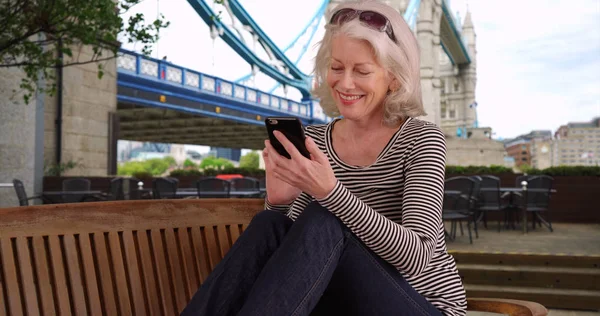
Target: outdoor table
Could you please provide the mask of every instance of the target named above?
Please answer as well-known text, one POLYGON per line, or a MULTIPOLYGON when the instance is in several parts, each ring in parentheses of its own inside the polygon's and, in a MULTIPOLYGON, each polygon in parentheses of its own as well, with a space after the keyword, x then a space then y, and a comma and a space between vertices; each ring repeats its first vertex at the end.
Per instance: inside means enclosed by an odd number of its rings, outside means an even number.
POLYGON ((62 201, 62 196, 69 195, 81 195, 82 197, 80 202, 84 201, 86 197, 101 195, 104 192, 100 190, 86 190, 84 191, 43 191, 41 195, 52 201, 56 201, 56 197, 59 197, 62 201))
MULTIPOLYGON (((501 193, 508 193, 510 197, 509 196, 510 205, 514 205, 512 201, 513 201, 513 195, 518 194, 516 195, 523 196, 523 191, 538 192, 548 192, 548 190, 546 189, 526 188, 522 187, 500 187, 499 189, 501 193)), ((523 234, 527 234, 527 201, 524 197, 523 199, 521 208, 522 212, 522 218, 523 234)), ((494 191, 497 189, 491 188, 483 188, 479 191, 494 191)), ((550 193, 554 193, 558 192, 554 189, 550 189, 550 193)))
POLYGON ((260 190, 240 190, 227 192, 223 191, 202 191, 198 192, 197 189, 179 189, 175 194, 176 198, 181 198, 197 196, 201 197, 205 196, 220 197, 236 197, 240 198, 257 196, 260 194, 260 190))

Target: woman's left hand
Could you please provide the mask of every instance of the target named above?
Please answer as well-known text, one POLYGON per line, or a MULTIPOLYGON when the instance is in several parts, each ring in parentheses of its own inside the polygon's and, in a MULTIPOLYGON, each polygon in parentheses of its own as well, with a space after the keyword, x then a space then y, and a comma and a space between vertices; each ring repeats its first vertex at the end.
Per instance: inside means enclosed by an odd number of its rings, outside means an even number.
POLYGON ((306 137, 305 144, 311 156, 311 160, 304 157, 286 137, 278 131, 274 131, 274 136, 278 139, 285 149, 290 154, 291 160, 279 155, 269 142, 267 146, 268 154, 273 165, 273 172, 276 177, 318 199, 324 198, 332 191, 336 184, 337 180, 331 167, 327 157, 318 147, 310 137, 306 137))

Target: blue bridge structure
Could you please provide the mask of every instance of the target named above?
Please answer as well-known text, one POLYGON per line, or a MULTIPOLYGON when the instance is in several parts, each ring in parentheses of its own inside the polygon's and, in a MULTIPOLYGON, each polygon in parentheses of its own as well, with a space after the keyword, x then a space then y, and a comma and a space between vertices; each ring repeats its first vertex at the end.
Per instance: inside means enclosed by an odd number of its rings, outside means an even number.
MULTIPOLYGON (((133 51, 121 49, 117 61, 117 89, 119 128, 119 139, 149 142, 191 144, 220 147, 263 149, 266 136, 263 120, 268 116, 297 116, 306 125, 327 123, 333 119, 324 114, 317 100, 310 95, 312 78, 300 70, 297 65, 303 57, 319 26, 324 24, 324 16, 330 1, 323 0, 313 17, 299 35, 282 51, 259 26, 237 0, 225 0, 224 5, 227 13, 234 18, 257 40, 268 57, 266 61, 251 49, 252 45, 242 35, 240 30, 228 25, 218 18, 211 8, 213 0, 187 0, 200 18, 256 71, 260 71, 276 81, 278 85, 261 90, 248 86, 247 82, 254 74, 249 74, 233 82, 165 61, 149 57, 133 51), (274 94, 274 90, 280 86, 299 90, 301 100, 293 100, 274 94), (295 45, 301 45, 293 59, 286 54, 295 45)), ((471 63, 467 48, 456 22, 444 0, 442 4, 443 17, 440 26, 440 37, 444 51, 455 65, 471 63)), ((411 0, 403 14, 410 27, 416 29, 421 0, 411 0)))

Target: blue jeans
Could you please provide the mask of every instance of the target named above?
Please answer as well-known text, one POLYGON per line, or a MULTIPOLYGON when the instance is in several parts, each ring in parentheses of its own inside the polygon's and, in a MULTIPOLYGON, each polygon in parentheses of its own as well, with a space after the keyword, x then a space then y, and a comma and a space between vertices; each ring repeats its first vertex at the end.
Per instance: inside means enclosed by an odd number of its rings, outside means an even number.
POLYGON ((185 316, 198 315, 214 316, 231 315, 442 315, 439 311, 411 287, 396 269, 371 251, 334 215, 318 203, 312 202, 294 222, 284 215, 274 211, 264 211, 257 214, 243 233, 195 294, 181 315, 185 316))

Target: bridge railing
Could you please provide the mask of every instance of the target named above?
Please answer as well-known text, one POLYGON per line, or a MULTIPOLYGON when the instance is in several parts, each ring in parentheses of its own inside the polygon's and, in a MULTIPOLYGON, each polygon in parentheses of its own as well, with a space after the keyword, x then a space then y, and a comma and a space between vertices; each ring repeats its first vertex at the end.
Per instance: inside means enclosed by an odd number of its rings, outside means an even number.
POLYGON ((120 49, 117 61, 117 70, 137 75, 150 78, 204 93, 210 93, 234 100, 246 102, 251 105, 274 110, 290 115, 319 120, 325 122, 331 120, 321 110, 317 101, 298 102, 284 98, 213 76, 175 65, 163 60, 156 59, 131 51, 120 49))

